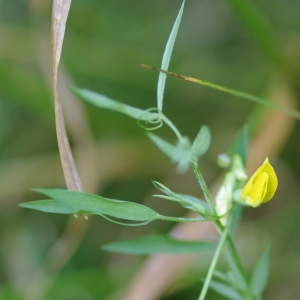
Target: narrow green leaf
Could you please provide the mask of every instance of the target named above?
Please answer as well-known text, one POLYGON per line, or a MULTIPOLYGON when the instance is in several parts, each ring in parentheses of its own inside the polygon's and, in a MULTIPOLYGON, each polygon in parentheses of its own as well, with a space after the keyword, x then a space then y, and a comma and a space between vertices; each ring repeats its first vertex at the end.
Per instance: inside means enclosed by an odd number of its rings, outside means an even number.
POLYGON ((71 214, 77 213, 78 211, 77 209, 63 205, 61 202, 54 200, 40 200, 36 201, 33 201, 19 204, 20 207, 26 208, 33 209, 49 213, 71 214))
POLYGON ((166 155, 172 159, 173 159, 176 153, 176 147, 173 145, 167 142, 161 138, 156 135, 151 133, 147 133, 148 136, 159 149, 166 155))
POLYGON ((186 171, 189 167, 189 163, 193 161, 193 155, 191 151, 191 147, 190 142, 187 137, 184 137, 180 140, 178 142, 176 146, 172 145, 156 135, 151 133, 148 133, 149 138, 151 139, 162 152, 172 159, 172 162, 177 163, 177 170, 182 173, 186 171))
POLYGON ((188 241, 175 239, 167 236, 159 235, 152 235, 143 237, 131 239, 112 242, 101 247, 107 251, 120 253, 142 255, 160 253, 170 253, 174 254, 191 253, 197 253, 214 249, 216 246, 216 244, 212 242, 198 241, 188 241))
POLYGON ((217 292, 218 293, 232 300, 244 300, 245 298, 237 291, 231 286, 217 281, 211 281, 210 284, 210 288, 217 292))
POLYGON ((34 191, 41 193, 50 197, 58 201, 63 205, 72 208, 74 208, 81 213, 87 212, 90 214, 108 215, 108 216, 134 221, 152 221, 158 218, 159 214, 150 208, 136 203, 124 201, 110 199, 95 195, 83 193, 83 192, 72 191, 60 189, 34 189, 34 191))
POLYGON ((232 214, 232 220, 230 228, 230 235, 233 236, 236 230, 237 229, 241 219, 244 206, 236 202, 233 209, 232 214))
POLYGON ((191 149, 193 157, 194 156, 197 158, 204 154, 208 149, 210 145, 211 141, 211 136, 209 128, 206 126, 202 126, 193 143, 191 149))
MULTIPOLYGON (((236 286, 243 290, 247 290, 248 288, 248 280, 245 274, 241 274, 236 263, 232 257, 230 256, 228 256, 227 261, 230 271, 228 271, 228 275, 231 280, 232 284, 234 281, 235 286, 236 286)), ((233 242, 229 235, 228 238, 228 242, 233 243, 233 242)))
POLYGON ((268 246, 264 252, 255 266, 252 274, 250 283, 251 289, 253 293, 257 298, 261 298, 262 293, 266 286, 268 280, 269 272, 269 263, 270 251, 270 247, 268 246))
MULTIPOLYGON (((179 27, 182 15, 185 2, 184 0, 176 19, 169 37, 163 56, 161 65, 161 69, 167 70, 168 68, 170 59, 179 27)), ((163 105, 163 98, 165 86, 166 78, 166 74, 161 72, 160 71, 159 76, 157 90, 157 107, 159 111, 162 111, 163 105)))
POLYGON ((152 181, 153 185, 159 190, 167 195, 172 196, 175 198, 180 199, 179 195, 172 191, 164 185, 161 183, 157 181, 152 181))
POLYGON ((240 280, 236 277, 234 272, 230 270, 229 271, 228 270, 226 274, 220 271, 216 270, 215 270, 213 275, 215 280, 215 281, 219 281, 226 284, 226 285, 230 286, 240 293, 245 289, 245 286, 240 286, 239 281, 240 280))
POLYGON ((121 113, 138 120, 147 121, 152 121, 158 119, 158 114, 147 111, 130 106, 113 100, 106 96, 86 89, 77 89, 73 88, 72 90, 77 96, 86 101, 98 107, 115 111, 121 113))
POLYGON ((186 208, 194 211, 205 217, 210 216, 212 216, 212 212, 211 214, 209 207, 206 202, 193 196, 184 194, 178 194, 172 191, 168 188, 162 184, 156 181, 153 181, 154 186, 162 192, 168 196, 160 195, 153 195, 153 196, 165 199, 179 203, 181 205, 186 208))
POLYGON ((184 194, 178 194, 180 197, 182 202, 181 204, 185 207, 189 209, 191 209, 203 215, 203 216, 212 215, 209 208, 208 204, 204 201, 193 196, 184 194))

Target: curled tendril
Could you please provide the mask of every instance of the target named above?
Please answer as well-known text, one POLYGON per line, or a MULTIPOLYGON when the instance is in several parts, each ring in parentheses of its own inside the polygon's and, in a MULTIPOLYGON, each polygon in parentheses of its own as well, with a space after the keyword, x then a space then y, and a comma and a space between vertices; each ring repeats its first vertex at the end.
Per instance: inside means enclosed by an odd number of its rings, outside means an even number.
POLYGON ((156 108, 150 108, 144 111, 144 112, 137 121, 138 125, 142 128, 146 130, 155 130, 159 128, 163 125, 162 113, 156 108), (152 113, 155 112, 157 116, 157 118, 153 119, 148 119, 148 120, 145 118, 148 113, 152 113), (149 125, 150 123, 150 127, 149 125))

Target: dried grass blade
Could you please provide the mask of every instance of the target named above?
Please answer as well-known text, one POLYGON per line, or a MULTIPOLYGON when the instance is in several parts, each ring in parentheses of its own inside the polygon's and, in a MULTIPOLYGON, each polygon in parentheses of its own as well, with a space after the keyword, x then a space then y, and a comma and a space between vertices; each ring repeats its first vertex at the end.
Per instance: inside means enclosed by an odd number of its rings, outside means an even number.
POLYGON ((53 70, 54 106, 55 104, 55 119, 58 144, 64 175, 67 187, 71 190, 76 190, 83 191, 82 184, 74 161, 66 131, 62 108, 58 95, 57 83, 58 69, 62 48, 66 24, 67 19, 71 3, 71 0, 53 0, 52 21, 52 48, 53 70))

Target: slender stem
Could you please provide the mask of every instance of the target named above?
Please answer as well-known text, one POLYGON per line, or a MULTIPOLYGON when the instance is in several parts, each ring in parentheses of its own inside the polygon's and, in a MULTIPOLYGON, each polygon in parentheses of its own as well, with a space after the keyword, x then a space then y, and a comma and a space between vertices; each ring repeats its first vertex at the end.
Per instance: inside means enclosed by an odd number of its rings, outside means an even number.
POLYGON ((215 207, 212 200, 212 197, 205 181, 199 168, 197 163, 193 162, 192 161, 191 165, 196 177, 201 188, 204 194, 206 200, 212 212, 216 215, 216 212, 215 207))
POLYGON ((158 219, 167 221, 180 222, 203 222, 207 221, 206 219, 202 218, 190 218, 178 217, 174 217, 159 215, 158 219))
MULTIPOLYGON (((226 234, 226 238, 230 255, 235 266, 240 275, 244 285, 247 290, 248 293, 250 293, 249 285, 246 272, 239 258, 233 242, 230 236, 226 234)), ((199 184, 203 192, 207 202, 212 212, 216 213, 215 207, 213 201, 212 202, 212 197, 205 181, 199 168, 197 163, 194 162, 190 164, 192 167, 199 184)), ((220 221, 221 220, 215 220, 215 223, 222 236, 221 240, 226 229, 227 231, 227 227, 230 228, 230 225, 226 225, 226 226, 225 231, 224 228, 224 227, 220 221)), ((227 224, 231 224, 230 223, 231 215, 228 219, 227 224)), ((198 298, 201 299, 203 298, 198 298)))
MULTIPOLYGON (((230 255, 234 263, 236 268, 240 274, 241 277, 243 281, 245 287, 248 289, 249 285, 246 272, 240 260, 233 242, 230 236, 231 235, 227 235, 227 244, 230 255)), ((218 229, 222 232, 224 231, 224 227, 219 220, 216 220, 215 223, 218 229)), ((229 217, 228 219, 227 224, 229 224, 229 217)))
POLYGON ((170 128, 175 134, 180 142, 183 138, 181 134, 174 124, 162 113, 161 114, 161 118, 170 128))
POLYGON ((223 248, 227 239, 228 234, 230 226, 228 221, 224 231, 223 230, 222 235, 217 248, 216 250, 206 277, 205 280, 204 284, 202 288, 201 293, 198 299, 199 300, 204 300, 206 296, 212 277, 217 264, 219 258, 223 248))

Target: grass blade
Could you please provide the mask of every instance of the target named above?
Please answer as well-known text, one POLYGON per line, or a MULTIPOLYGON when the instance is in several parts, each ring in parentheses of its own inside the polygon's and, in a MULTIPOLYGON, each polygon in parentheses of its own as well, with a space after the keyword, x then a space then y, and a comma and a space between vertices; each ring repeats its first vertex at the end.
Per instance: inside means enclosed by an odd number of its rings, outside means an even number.
POLYGON ((78 190, 82 191, 83 189, 70 147, 66 131, 63 113, 61 103, 59 99, 57 83, 58 69, 63 43, 66 24, 67 19, 71 3, 71 0, 53 0, 52 21, 52 43, 53 75, 54 102, 55 110, 55 120, 59 151, 62 165, 67 187, 72 190, 78 190))
POLYGON ((139 65, 143 68, 151 69, 154 70, 159 71, 172 76, 196 83, 200 85, 206 86, 223 92, 229 94, 249 100, 257 103, 283 112, 295 118, 300 120, 300 112, 294 109, 286 107, 276 103, 272 102, 260 97, 246 93, 244 92, 229 88, 216 84, 210 82, 179 74, 161 69, 151 66, 143 64, 139 65))

